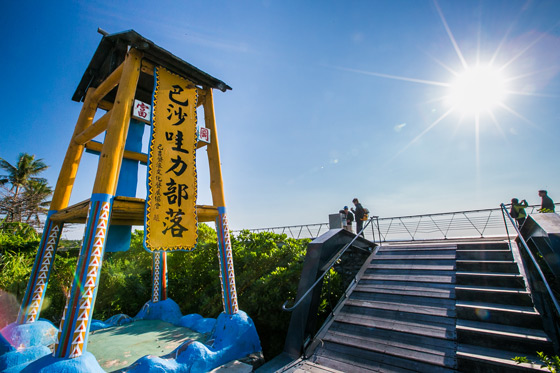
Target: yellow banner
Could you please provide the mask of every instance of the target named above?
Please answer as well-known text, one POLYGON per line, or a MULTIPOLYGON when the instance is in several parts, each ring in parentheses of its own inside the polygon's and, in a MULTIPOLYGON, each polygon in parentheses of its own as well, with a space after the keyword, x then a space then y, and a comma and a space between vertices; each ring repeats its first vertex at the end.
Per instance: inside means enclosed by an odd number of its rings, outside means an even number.
POLYGON ((159 66, 155 73, 156 85, 154 96, 152 132, 149 151, 148 174, 148 193, 146 201, 145 236, 145 246, 148 251, 182 251, 194 249, 197 241, 197 218, 196 211, 197 187, 196 166, 197 122, 196 111, 198 94, 196 86, 191 82, 159 66))

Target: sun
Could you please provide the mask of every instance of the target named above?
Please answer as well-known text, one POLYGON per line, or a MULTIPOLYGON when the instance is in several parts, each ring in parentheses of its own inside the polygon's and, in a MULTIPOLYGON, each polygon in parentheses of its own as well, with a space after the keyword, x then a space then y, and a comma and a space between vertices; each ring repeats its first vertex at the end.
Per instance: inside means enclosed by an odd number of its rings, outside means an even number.
POLYGON ((488 112, 497 107, 504 104, 507 95, 506 78, 500 69, 487 65, 478 65, 476 66, 467 68, 461 73, 457 75, 453 81, 449 83, 448 90, 445 101, 453 110, 465 115, 478 115, 482 112, 488 112))

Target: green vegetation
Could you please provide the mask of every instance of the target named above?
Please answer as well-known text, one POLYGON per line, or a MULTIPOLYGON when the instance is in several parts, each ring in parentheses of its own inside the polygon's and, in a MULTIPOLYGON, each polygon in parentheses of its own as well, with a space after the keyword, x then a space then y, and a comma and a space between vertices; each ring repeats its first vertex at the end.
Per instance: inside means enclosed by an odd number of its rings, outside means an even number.
MULTIPOLYGON (((282 235, 264 232, 256 234, 243 231, 232 239, 239 306, 254 320, 267 360, 273 357, 282 351, 291 314, 282 311, 281 306, 286 300, 295 298, 308 240, 294 240, 282 235)), ((223 311, 219 278, 216 232, 205 224, 199 224, 199 246, 192 252, 181 252, 168 254, 168 296, 179 304, 183 314, 198 313, 206 317, 216 317, 223 311)), ((104 320, 114 314, 123 313, 134 316, 151 297, 151 255, 142 248, 143 232, 137 231, 133 233, 130 251, 105 254, 93 318, 104 320)), ((31 235, 23 238, 17 234, 0 232, 0 289, 12 294, 20 301, 24 294, 39 242, 38 237, 31 235)), ((41 316, 58 326, 70 287, 79 252, 77 242, 61 241, 47 290, 41 316)), ((325 280, 319 314, 323 320, 340 297, 340 276, 332 270, 325 280)))
POLYGON ((37 176, 49 167, 40 159, 35 159, 35 156, 27 153, 20 153, 17 159, 17 162, 13 165, 0 157, 0 171, 5 173, 0 175, 0 214, 3 218, 0 227, 4 231, 3 223, 8 222, 24 222, 39 227, 41 223, 39 216, 45 213, 50 202, 45 201, 53 192, 52 188, 48 185, 46 179, 37 176))
MULTIPOLYGON (((556 355, 552 357, 548 357, 544 352, 537 352, 538 356, 541 361, 540 368, 545 368, 549 371, 553 373, 560 372, 560 358, 556 355)), ((515 361, 519 364, 523 363, 532 364, 538 364, 538 363, 531 361, 526 357, 516 357, 511 360, 515 361)))

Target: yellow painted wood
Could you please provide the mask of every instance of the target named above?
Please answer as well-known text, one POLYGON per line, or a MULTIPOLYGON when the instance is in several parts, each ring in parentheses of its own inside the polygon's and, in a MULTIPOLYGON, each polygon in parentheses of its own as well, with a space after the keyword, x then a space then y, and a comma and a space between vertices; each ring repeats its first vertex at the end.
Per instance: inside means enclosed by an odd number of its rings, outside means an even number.
POLYGON ((142 62, 141 70, 142 72, 153 76, 154 72, 155 65, 149 61, 144 59, 142 62))
POLYGON ((111 111, 109 111, 96 121, 92 125, 88 127, 74 138, 75 143, 81 145, 91 140, 106 130, 109 120, 111 116, 111 111))
POLYGON ((111 195, 115 194, 121 164, 123 155, 136 88, 140 72, 142 53, 131 47, 123 64, 124 65, 111 116, 108 124, 106 136, 100 156, 96 177, 93 189, 93 193, 102 193, 111 195))
MULTIPOLYGON (((140 153, 126 150, 124 150, 123 154, 123 158, 131 160, 139 161, 140 162, 147 163, 148 159, 148 158, 147 154, 140 153)), ((103 144, 95 141, 90 141, 85 144, 86 149, 101 152, 103 148, 103 144)))
POLYGON ((207 152, 210 175, 210 187, 214 206, 219 207, 225 207, 225 199, 223 185, 218 139, 213 102, 213 95, 212 88, 204 88, 204 103, 203 103, 205 122, 205 126, 210 129, 212 138, 211 143, 207 145, 207 152))
POLYGON ((110 111, 112 108, 113 107, 113 103, 108 101, 102 100, 100 102, 99 100, 98 107, 100 109, 102 109, 106 111, 110 111))
POLYGON ((119 84, 119 81, 122 81, 123 70, 126 62, 126 58, 125 61, 110 74, 97 88, 93 96, 92 95, 92 100, 97 104, 114 88, 119 84))
POLYGON ((84 149, 83 145, 76 144, 72 139, 86 128, 92 124, 97 108, 96 104, 92 102, 92 96, 95 91, 95 88, 90 88, 87 92, 82 108, 77 121, 73 135, 67 150, 57 182, 50 207, 50 210, 56 211, 67 207, 69 202, 80 162, 84 149))
MULTIPOLYGON (((141 226, 144 224, 145 200, 140 198, 117 196, 114 200, 110 224, 127 225, 134 225, 141 226)), ((85 223, 89 206, 89 199, 78 203, 61 210, 51 216, 51 220, 55 222, 76 223, 85 223)), ((196 207, 199 222, 214 222, 218 215, 217 207, 205 205, 197 205, 196 207)))

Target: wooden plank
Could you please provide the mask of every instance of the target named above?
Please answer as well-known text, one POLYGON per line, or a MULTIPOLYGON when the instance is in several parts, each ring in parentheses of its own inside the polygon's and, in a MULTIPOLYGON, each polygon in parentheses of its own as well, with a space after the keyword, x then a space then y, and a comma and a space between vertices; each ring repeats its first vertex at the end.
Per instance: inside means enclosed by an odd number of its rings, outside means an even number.
POLYGON ((455 326, 456 322, 455 318, 444 316, 438 316, 426 314, 417 314, 392 310, 358 307, 350 305, 345 305, 340 313, 377 317, 386 319, 399 320, 429 324, 440 325, 455 326))
POLYGON ((500 335, 507 335, 511 337, 528 339, 529 340, 535 340, 544 343, 550 340, 547 335, 543 330, 531 329, 518 326, 483 322, 471 320, 465 320, 459 319, 457 322, 457 329, 470 330, 477 331, 489 335, 495 334, 500 335))
POLYGON ((424 288, 429 288, 433 290, 438 289, 445 290, 454 289, 455 284, 451 283, 430 283, 410 281, 404 282, 400 281, 378 280, 367 280, 361 279, 360 283, 361 285, 390 286, 411 288, 415 287, 424 288))
POLYGON ((347 350, 354 350, 359 349, 361 354, 362 352, 367 351, 382 353, 392 356, 405 356, 409 361, 412 360, 419 361, 423 363, 428 363, 432 365, 441 366, 450 368, 454 366, 454 351, 446 353, 443 353, 438 350, 432 350, 428 352, 415 350, 414 346, 406 345, 395 346, 388 343, 378 345, 349 335, 343 338, 339 334, 339 338, 331 339, 330 336, 323 341, 354 348, 347 350))
POLYGON ((413 249, 427 249, 425 250, 434 249, 434 250, 441 249, 457 249, 457 244, 428 244, 430 243, 422 244, 416 244, 408 243, 404 244, 389 245, 385 244, 380 247, 382 249, 406 249, 404 250, 413 249))
POLYGON ((456 317, 456 313, 454 309, 448 308, 427 306, 403 304, 404 303, 385 302, 369 301, 365 301, 357 299, 351 299, 351 298, 346 301, 345 305, 354 305, 352 306, 380 309, 393 310, 402 312, 417 313, 431 315, 452 317, 456 317))
POLYGON ((421 297, 439 298, 448 299, 455 299, 455 294, 454 290, 450 289, 443 290, 439 289, 421 288, 417 287, 411 288, 407 288, 406 286, 396 287, 390 287, 363 285, 358 284, 354 291, 374 293, 380 293, 402 295, 407 295, 421 297))
POLYGON ((412 305, 430 306, 446 308, 454 308, 455 304, 455 299, 450 299, 440 298, 419 296, 403 295, 395 294, 362 292, 355 289, 350 296, 350 299, 358 299, 366 301, 369 300, 371 301, 384 302, 400 303, 412 305))
POLYGON ((386 269, 390 270, 409 269, 417 270, 438 271, 452 271, 456 268, 453 264, 441 265, 433 264, 435 265, 412 264, 372 264, 368 265, 368 269, 386 269))
POLYGON ((386 344, 388 343, 395 346, 404 345, 408 346, 419 351, 427 351, 436 350, 448 353, 454 353, 456 341, 452 339, 435 338, 419 335, 407 333, 402 333, 394 331, 379 329, 372 330, 363 326, 341 323, 334 323, 329 333, 334 332, 347 334, 366 340, 370 340, 372 344, 379 340, 386 344))
POLYGON ((396 247, 389 247, 381 246, 379 250, 379 254, 387 252, 406 252, 410 253, 415 252, 415 253, 422 252, 428 252, 432 253, 444 251, 448 251, 449 253, 453 253, 458 250, 454 246, 444 247, 446 246, 438 247, 404 247, 400 248, 396 247))
POLYGON ((369 288, 368 287, 384 289, 404 290, 411 291, 415 290, 420 292, 424 291, 433 292, 437 292, 449 294, 453 293, 455 286, 452 284, 436 284, 417 282, 398 282, 382 281, 378 281, 378 283, 372 283, 369 281, 360 281, 357 286, 369 288))
POLYGON ((338 368, 332 366, 336 369, 352 372, 372 371, 381 372, 428 372, 433 373, 448 372, 452 372, 451 368, 429 364, 419 360, 413 360, 399 356, 393 356, 385 353, 381 353, 360 349, 352 349, 352 347, 326 342, 321 354, 316 357, 314 361, 319 362, 323 365, 331 366, 335 362, 348 364, 350 370, 346 370, 341 366, 338 368), (351 370, 351 366, 358 369, 351 370), (327 361, 330 358, 331 362, 327 361))
POLYGON ((435 276, 453 276, 455 272, 453 271, 443 271, 414 269, 404 269, 400 270, 392 269, 394 270, 388 269, 366 269, 365 273, 369 275, 369 274, 376 275, 413 275, 420 276, 418 275, 435 276))
POLYGON ((371 330, 371 328, 378 329, 384 329, 390 331, 417 335, 443 339, 451 339, 456 338, 454 325, 440 325, 419 323, 375 317, 344 313, 341 313, 335 317, 335 322, 345 323, 365 327, 371 330))
MULTIPOLYGON (((379 368, 379 364, 373 364, 369 362, 361 363, 353 359, 346 359, 342 360, 339 356, 332 356, 332 354, 326 354, 324 355, 315 356, 313 360, 316 363, 342 372, 349 373, 376 372, 380 372, 379 368)), ((408 373, 414 371, 406 370, 399 371, 393 371, 396 373, 408 373)))
POLYGON ((455 276, 451 275, 446 276, 442 275, 440 276, 420 275, 402 275, 370 274, 364 274, 362 279, 371 280, 380 280, 403 281, 425 282, 448 283, 455 283, 455 276))
POLYGON ((374 260, 429 260, 427 259, 434 260, 455 260, 455 255, 444 255, 446 254, 439 255, 435 254, 431 255, 410 255, 398 254, 394 255, 389 254, 385 255, 376 255, 374 260))

